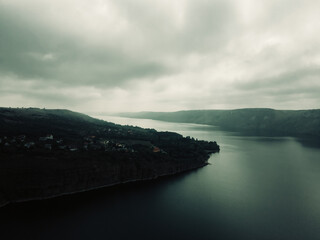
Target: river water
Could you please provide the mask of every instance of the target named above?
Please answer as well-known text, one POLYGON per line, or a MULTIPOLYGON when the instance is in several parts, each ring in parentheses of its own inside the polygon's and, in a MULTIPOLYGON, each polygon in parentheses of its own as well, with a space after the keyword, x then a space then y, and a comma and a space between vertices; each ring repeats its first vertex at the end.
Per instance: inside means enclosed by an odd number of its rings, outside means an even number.
POLYGON ((242 136, 236 133, 224 132, 215 127, 195 124, 171 123, 158 121, 112 117, 104 117, 104 119, 113 122, 157 129, 163 131, 174 131, 183 135, 205 140, 217 141, 221 148, 221 152, 211 156, 209 165, 200 169, 179 175, 141 183, 133 183, 49 200, 9 205, 0 210, 0 239, 7 239, 258 239, 300 239, 320 239, 320 143, 312 140, 302 140, 289 137, 264 137, 242 136))

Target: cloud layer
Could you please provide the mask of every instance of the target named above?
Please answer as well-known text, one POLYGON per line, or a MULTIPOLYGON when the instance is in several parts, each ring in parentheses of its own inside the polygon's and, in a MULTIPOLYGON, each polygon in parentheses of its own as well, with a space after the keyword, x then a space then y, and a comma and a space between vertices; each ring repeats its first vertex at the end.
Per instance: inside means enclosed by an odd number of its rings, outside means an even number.
POLYGON ((149 110, 166 111, 185 109, 261 107, 284 108, 288 109, 319 108, 320 96, 320 63, 319 30, 320 16, 317 11, 320 7, 320 1, 285 0, 281 1, 271 0, 256 1, 252 0, 178 0, 174 1, 122 0, 113 1, 109 0, 0 0, 0 102, 2 106, 31 106, 55 108, 68 108, 84 112, 133 111, 149 110))

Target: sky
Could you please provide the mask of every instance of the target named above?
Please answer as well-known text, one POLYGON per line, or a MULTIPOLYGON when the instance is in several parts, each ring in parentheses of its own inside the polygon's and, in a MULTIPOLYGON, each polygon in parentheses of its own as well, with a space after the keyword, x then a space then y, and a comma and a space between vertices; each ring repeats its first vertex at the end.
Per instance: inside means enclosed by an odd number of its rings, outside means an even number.
POLYGON ((265 107, 279 109, 309 109, 320 108, 320 0, 312 0, 151 0, 0 0, 0 106, 15 107, 64 108, 87 113, 133 111, 171 111, 197 109, 229 109, 253 107, 265 107))

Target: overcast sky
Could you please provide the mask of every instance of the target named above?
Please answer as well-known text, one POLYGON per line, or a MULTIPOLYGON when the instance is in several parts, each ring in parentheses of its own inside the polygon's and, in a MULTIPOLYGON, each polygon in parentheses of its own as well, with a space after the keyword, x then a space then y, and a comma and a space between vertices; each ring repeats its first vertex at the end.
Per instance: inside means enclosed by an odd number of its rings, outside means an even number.
POLYGON ((279 109, 301 109, 320 108, 320 0, 142 0, 0 0, 0 106, 25 107, 66 108, 83 112, 134 111, 169 111, 195 109, 228 109, 250 107, 269 107, 279 109))

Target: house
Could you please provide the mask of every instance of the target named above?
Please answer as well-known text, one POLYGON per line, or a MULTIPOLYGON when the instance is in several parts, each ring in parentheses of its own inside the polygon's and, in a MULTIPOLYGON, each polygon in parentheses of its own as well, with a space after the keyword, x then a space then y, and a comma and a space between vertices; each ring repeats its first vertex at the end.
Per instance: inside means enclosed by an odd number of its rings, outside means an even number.
POLYGON ((51 134, 47 134, 46 136, 47 140, 53 140, 53 135, 51 134))
POLYGON ((24 144, 24 147, 28 149, 29 149, 35 145, 35 143, 33 142, 28 142, 24 144))
POLYGON ((40 137, 39 140, 40 141, 54 140, 53 139, 53 135, 52 134, 48 134, 44 137, 40 137))
POLYGON ((153 148, 153 152, 156 153, 160 152, 161 151, 159 147, 154 146, 153 148))
POLYGON ((83 148, 86 150, 88 150, 88 143, 84 143, 83 148))
POLYGON ((105 145, 109 144, 109 141, 107 140, 102 140, 101 139, 100 144, 105 145))
POLYGON ((124 145, 120 143, 116 143, 116 146, 120 148, 123 148, 124 146, 124 145))
POLYGON ((25 135, 19 135, 17 138, 19 141, 24 142, 26 137, 25 135))
POLYGON ((52 145, 50 144, 45 144, 44 147, 45 149, 50 150, 52 149, 52 145))

